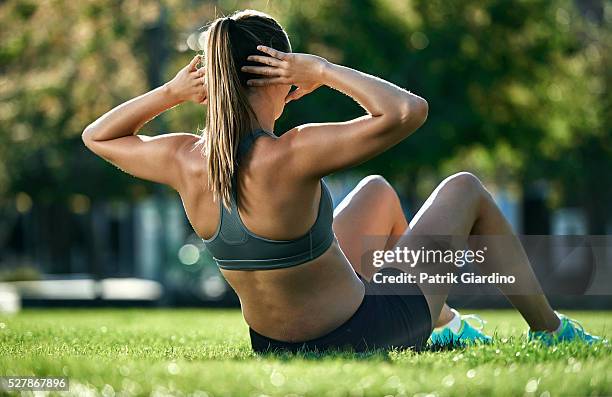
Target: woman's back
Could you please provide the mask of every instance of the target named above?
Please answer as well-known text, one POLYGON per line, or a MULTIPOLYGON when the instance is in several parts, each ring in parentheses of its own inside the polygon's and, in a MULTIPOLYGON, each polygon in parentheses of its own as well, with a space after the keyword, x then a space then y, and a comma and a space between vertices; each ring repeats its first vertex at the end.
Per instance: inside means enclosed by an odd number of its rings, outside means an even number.
MULTIPOLYGON (((294 238, 273 239, 253 232, 242 221, 238 207, 239 199, 235 172, 230 189, 231 193, 228 205, 219 205, 220 211, 218 226, 213 236, 208 239, 204 239, 204 243, 214 258, 219 267, 226 270, 266 270, 293 267, 316 258, 325 252, 334 240, 334 234, 332 229, 333 217, 333 203, 331 195, 325 183, 321 179, 321 186, 315 220, 308 230, 294 238)), ((256 129, 241 138, 238 148, 238 170, 242 161, 258 138, 264 136, 276 138, 273 134, 260 129, 256 129)), ((272 226, 278 229, 278 224, 272 226)), ((272 193, 276 190, 273 186, 272 193)))
MULTIPOLYGON (((313 338, 337 327, 357 309, 363 296, 363 285, 340 249, 331 231, 330 198, 324 184, 294 186, 290 173, 282 172, 284 139, 258 134, 240 158, 240 166, 236 176, 237 214, 219 210, 220 202, 214 202, 209 193, 194 184, 185 192, 180 192, 187 215, 197 233, 216 254, 237 258, 258 258, 257 252, 248 252, 262 248, 256 238, 245 245, 244 233, 266 240, 282 241, 274 255, 276 261, 253 260, 234 263, 220 261, 223 274, 240 298, 246 322, 256 331, 285 341, 300 341, 313 338), (300 241, 304 242, 313 241, 314 260, 287 260, 289 243, 300 241), (229 244, 220 237, 221 218, 227 231, 229 244), (325 246, 322 252, 316 252, 316 244, 325 246), (328 225, 331 236, 326 236, 324 230, 328 225), (312 238, 313 230, 320 236, 312 238)), ((197 168, 203 164, 200 156, 193 156, 193 151, 184 150, 186 168, 202 174, 197 168)), ((274 244, 267 247, 268 255, 274 251, 274 244)))

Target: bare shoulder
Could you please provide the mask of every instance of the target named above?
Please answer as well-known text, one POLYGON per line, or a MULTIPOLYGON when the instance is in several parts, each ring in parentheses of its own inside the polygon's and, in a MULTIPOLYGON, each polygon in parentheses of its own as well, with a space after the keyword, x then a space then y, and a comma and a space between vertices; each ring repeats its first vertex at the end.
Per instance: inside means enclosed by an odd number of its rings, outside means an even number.
POLYGON ((273 170, 277 178, 282 178, 286 177, 291 178, 295 177, 297 171, 294 166, 295 151, 299 150, 299 142, 297 139, 299 132, 299 127, 295 127, 283 133, 280 137, 273 139, 260 139, 257 141, 262 141, 258 157, 262 157, 262 163, 264 167, 273 170))
POLYGON ((277 139, 270 146, 271 152, 270 157, 272 162, 283 167, 279 168, 291 179, 303 182, 305 178, 309 179, 310 174, 308 168, 313 165, 309 159, 308 153, 311 149, 304 138, 310 129, 309 124, 304 124, 295 127, 287 131, 277 139))
POLYGON ((205 138, 199 135, 188 133, 180 133, 176 136, 180 139, 177 140, 177 155, 180 160, 187 161, 187 160, 203 156, 203 151, 205 144, 205 138))
POLYGON ((206 158, 204 153, 205 141, 203 137, 195 134, 187 133, 181 133, 177 135, 175 158, 181 170, 182 184, 186 181, 190 181, 194 178, 203 178, 206 173, 206 158))

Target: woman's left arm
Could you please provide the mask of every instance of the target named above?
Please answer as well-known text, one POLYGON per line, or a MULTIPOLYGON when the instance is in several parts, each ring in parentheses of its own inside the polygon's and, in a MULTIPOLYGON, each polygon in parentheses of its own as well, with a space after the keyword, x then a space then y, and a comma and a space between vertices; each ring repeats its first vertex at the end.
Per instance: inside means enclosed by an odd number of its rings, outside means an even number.
POLYGON ((197 141, 198 135, 186 133, 170 133, 152 137, 144 135, 135 135, 144 124, 165 111, 188 100, 203 104, 207 103, 207 90, 205 84, 203 68, 197 69, 199 54, 169 82, 151 91, 130 100, 112 109, 86 127, 82 135, 83 142, 90 150, 126 172, 140 178, 169 185, 176 190, 181 179, 181 170, 177 155, 182 148, 197 141))

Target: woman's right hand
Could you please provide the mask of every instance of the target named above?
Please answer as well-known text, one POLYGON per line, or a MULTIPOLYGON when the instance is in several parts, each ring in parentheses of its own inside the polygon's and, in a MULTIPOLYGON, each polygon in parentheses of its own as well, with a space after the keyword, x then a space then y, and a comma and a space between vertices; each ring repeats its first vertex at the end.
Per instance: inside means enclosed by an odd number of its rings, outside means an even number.
POLYGON ((196 55, 190 62, 190 63, 181 69, 172 80, 165 84, 171 96, 182 102, 185 101, 190 101, 204 105, 208 103, 205 73, 205 67, 198 68, 198 64, 201 59, 201 55, 196 55))
POLYGON ((240 70, 255 74, 260 74, 267 77, 248 80, 247 84, 251 86, 262 86, 278 84, 285 84, 295 85, 297 89, 289 93, 285 100, 285 104, 292 100, 296 100, 315 90, 323 84, 323 78, 324 72, 329 62, 324 58, 315 55, 300 53, 287 53, 260 44, 256 48, 270 56, 256 55, 247 56, 247 60, 261 63, 268 66, 243 66, 240 70))

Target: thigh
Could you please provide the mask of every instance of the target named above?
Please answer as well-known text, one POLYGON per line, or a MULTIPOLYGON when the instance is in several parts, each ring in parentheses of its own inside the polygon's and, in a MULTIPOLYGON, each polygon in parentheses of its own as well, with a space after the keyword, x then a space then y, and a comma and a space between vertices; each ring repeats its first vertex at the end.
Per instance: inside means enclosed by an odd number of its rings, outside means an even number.
MULTIPOLYGON (((432 249, 465 249, 468 237, 477 218, 480 207, 480 202, 483 196, 480 181, 472 175, 467 173, 459 173, 446 178, 432 193, 411 221, 408 228, 398 241, 395 247, 406 248, 417 251, 430 243, 432 249), (451 237, 442 247, 433 242, 431 236, 440 236, 451 237)), ((424 283, 419 285, 428 303, 432 319, 437 319, 447 299, 448 290, 442 291, 439 287, 424 283)), ((443 274, 457 271, 454 265, 438 264, 440 265, 428 264, 436 274, 443 274)), ((419 271, 417 267, 408 271, 419 271)))
POLYGON ((387 181, 381 176, 373 175, 365 178, 353 189, 335 209, 334 214, 333 229, 342 250, 357 273, 368 280, 372 272, 362 264, 362 259, 366 253, 364 242, 367 238, 367 250, 376 249, 387 249, 392 247, 404 232, 408 225, 402 210, 399 199, 395 191, 387 181))

